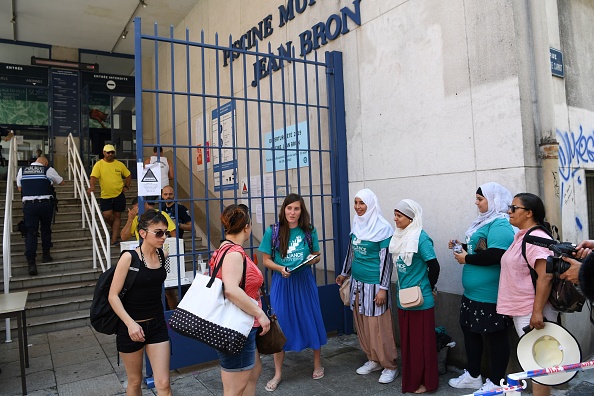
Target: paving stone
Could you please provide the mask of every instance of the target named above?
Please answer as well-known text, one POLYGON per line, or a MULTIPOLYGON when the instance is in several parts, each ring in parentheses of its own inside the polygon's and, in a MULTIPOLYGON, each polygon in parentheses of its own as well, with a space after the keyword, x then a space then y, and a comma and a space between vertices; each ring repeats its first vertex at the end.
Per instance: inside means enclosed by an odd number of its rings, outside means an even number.
POLYGON ((101 346, 98 345, 93 347, 87 348, 83 348, 64 352, 54 353, 52 355, 54 367, 57 368, 85 362, 90 361, 106 358, 106 356, 101 346))
MULTIPOLYGON (((45 356, 37 357, 29 359, 29 368, 24 369, 27 377, 31 375, 40 371, 49 370, 53 370, 52 358, 49 354, 45 356)), ((18 360, 14 362, 0 364, 2 371, 1 375, 5 375, 9 377, 18 376, 20 377, 20 363, 18 360)))
MULTIPOLYGON (((54 372, 51 370, 45 370, 34 373, 36 374, 26 377, 26 382, 28 393, 43 389, 55 388, 56 386, 54 372)), ((3 372, 0 375, 0 394, 5 395, 21 395, 22 391, 20 373, 20 368, 18 374, 19 375, 10 377, 3 372)))
POLYGON ((61 367, 55 369, 56 383, 59 385, 91 378, 113 373, 113 369, 107 358, 61 367))
POLYGON ((569 396, 590 396, 594 395, 594 384, 589 382, 584 381, 579 384, 578 385, 573 387, 573 389, 569 390, 566 395, 569 396))
POLYGON ((71 340, 75 339, 79 337, 90 336, 95 336, 95 334, 91 328, 87 326, 88 327, 82 327, 58 331, 47 333, 48 341, 67 340, 71 340))
POLYGON ((82 395, 89 396, 111 396, 121 394, 123 390, 122 385, 114 373, 111 373, 106 375, 58 385, 58 391, 60 396, 78 396, 82 395))
POLYGON ((85 348, 99 346, 98 342, 94 335, 89 335, 85 336, 76 337, 71 339, 50 339, 50 345, 51 353, 53 354, 85 348))

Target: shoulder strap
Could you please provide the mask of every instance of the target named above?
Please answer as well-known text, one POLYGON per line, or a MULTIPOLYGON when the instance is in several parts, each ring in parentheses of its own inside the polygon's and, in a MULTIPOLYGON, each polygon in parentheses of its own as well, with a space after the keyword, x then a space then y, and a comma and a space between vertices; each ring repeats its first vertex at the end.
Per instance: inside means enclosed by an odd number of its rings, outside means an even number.
POLYGON ((271 259, 274 261, 276 250, 280 249, 280 245, 279 232, 280 225, 279 222, 277 222, 271 225, 272 234, 271 243, 271 259))
POLYGON ((528 230, 524 236, 522 240, 522 256, 523 256, 530 271, 531 279, 532 277, 532 282, 536 290, 536 283, 538 276, 537 272, 529 265, 526 254, 526 244, 525 237, 527 236, 535 230, 540 229, 544 231, 548 235, 552 237, 548 230, 544 227, 541 225, 536 225, 528 230))
MULTIPOLYGON (((122 289, 119 295, 121 300, 127 292, 131 287, 139 271, 140 265, 141 264, 137 254, 134 249, 129 251, 132 256, 131 264, 129 269, 122 289), (136 255, 136 259, 133 257, 132 252, 136 255)), ((127 251, 123 251, 120 256, 125 252, 127 251)))
MULTIPOLYGON (((224 259, 226 255, 234 244, 228 244, 229 247, 225 249, 222 255, 217 264, 213 269, 210 281, 205 285, 210 288, 214 281, 218 272, 222 266, 224 259)), ((243 258, 243 268, 241 281, 239 287, 245 290, 246 274, 247 267, 246 256, 245 254, 242 254, 243 258)))
POLYGON ((309 248, 311 254, 312 252, 313 254, 313 248, 312 233, 312 229, 308 229, 304 234, 305 234, 305 238, 309 248))

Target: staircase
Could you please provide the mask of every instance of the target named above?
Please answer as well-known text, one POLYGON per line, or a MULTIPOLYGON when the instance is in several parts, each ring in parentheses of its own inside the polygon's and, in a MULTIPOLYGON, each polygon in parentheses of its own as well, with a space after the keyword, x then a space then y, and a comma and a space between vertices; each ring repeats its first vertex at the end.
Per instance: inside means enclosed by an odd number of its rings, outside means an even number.
MULTIPOLYGON (((92 301, 94 286, 102 271, 99 263, 97 269, 93 269, 92 237, 89 229, 82 229, 82 218, 80 198, 74 198, 74 187, 72 181, 65 181, 65 185, 56 187, 59 202, 55 222, 52 226, 52 238, 53 246, 51 250, 52 263, 41 263, 41 238, 38 238, 37 263, 38 275, 33 277, 28 274, 27 262, 24 256, 25 245, 24 240, 16 230, 16 225, 22 218, 22 203, 17 192, 13 204, 13 230, 11 230, 12 260, 12 276, 10 283, 10 292, 28 290, 27 315, 28 334, 37 334, 83 326, 89 324, 89 309, 92 301)), ((0 207, 5 207, 6 181, 1 181, 0 186, 0 207)), ((119 247, 111 247, 112 265, 116 263, 119 256, 119 247)), ((127 195, 129 203, 136 194, 136 182, 133 181, 131 191, 127 195)), ((0 212, 0 229, 3 234, 4 211, 0 212)), ((122 215, 122 228, 126 221, 125 211, 122 215)), ((0 282, 4 281, 0 270, 0 282)), ((12 321, 12 326, 16 329, 16 322, 12 321)), ((98 186, 95 196, 99 196, 98 186)))

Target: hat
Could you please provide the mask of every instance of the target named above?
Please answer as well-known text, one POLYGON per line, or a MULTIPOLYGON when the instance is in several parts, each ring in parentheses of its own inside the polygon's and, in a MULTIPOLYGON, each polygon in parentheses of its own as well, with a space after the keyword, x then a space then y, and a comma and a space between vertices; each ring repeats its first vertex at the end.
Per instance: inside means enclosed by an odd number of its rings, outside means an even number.
MULTIPOLYGON (((544 322, 545 327, 540 330, 533 329, 521 337, 518 343, 517 350, 518 361, 524 371, 535 370, 556 366, 580 363, 582 359, 582 355, 580 347, 576 339, 563 327, 555 323, 549 322, 544 322)), ((577 370, 572 372, 562 372, 545 376, 533 378, 534 381, 540 384, 553 386, 562 384, 571 380, 577 374, 577 370)))
POLYGON ((114 151, 115 152, 116 150, 114 146, 110 144, 108 144, 103 147, 103 151, 106 152, 114 151))

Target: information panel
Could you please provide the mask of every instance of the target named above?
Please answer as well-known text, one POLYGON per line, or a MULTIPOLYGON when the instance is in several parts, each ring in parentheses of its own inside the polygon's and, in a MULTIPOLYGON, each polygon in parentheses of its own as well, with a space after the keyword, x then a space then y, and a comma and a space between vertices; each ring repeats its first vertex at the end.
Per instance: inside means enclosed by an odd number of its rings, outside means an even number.
POLYGON ((52 88, 51 112, 52 116, 52 128, 54 136, 66 136, 71 132, 74 136, 78 136, 80 128, 79 87, 79 72, 70 70, 54 69, 51 74, 52 88))

